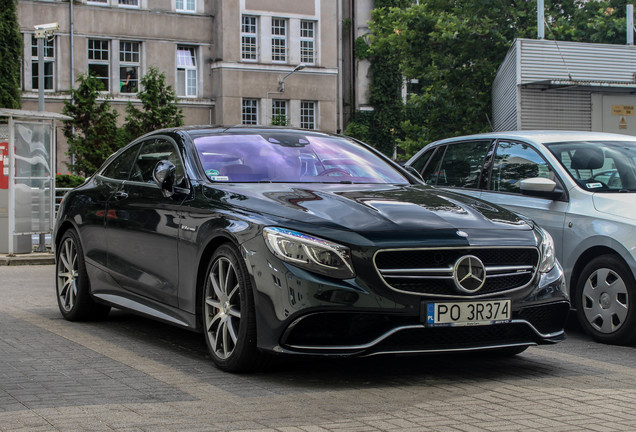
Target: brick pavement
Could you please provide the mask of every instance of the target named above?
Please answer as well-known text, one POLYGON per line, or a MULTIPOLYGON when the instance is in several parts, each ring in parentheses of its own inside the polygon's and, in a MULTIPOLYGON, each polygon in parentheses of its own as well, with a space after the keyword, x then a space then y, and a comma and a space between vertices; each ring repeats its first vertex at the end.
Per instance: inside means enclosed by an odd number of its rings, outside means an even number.
POLYGON ((233 375, 218 371, 208 358, 202 336, 116 311, 103 323, 69 323, 60 317, 54 297, 53 266, 0 267, 0 431, 203 431, 288 432, 445 431, 461 432, 500 431, 636 431, 636 358, 633 347, 602 347, 579 336, 553 347, 534 347, 514 359, 496 359, 480 356, 456 356, 358 359, 354 360, 289 360, 268 371, 251 375, 233 375))

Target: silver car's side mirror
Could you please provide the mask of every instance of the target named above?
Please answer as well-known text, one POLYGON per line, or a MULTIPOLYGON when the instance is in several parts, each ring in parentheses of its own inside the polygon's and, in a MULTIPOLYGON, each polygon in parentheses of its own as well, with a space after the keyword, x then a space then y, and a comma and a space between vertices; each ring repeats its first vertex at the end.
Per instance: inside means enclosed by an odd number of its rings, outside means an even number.
POLYGON ((520 190, 527 192, 554 192, 556 186, 556 182, 547 178, 536 177, 532 178, 521 180, 520 185, 520 190))
POLYGON ((520 180, 520 189, 522 194, 546 199, 557 200, 563 200, 564 192, 561 188, 557 187, 558 185, 555 181, 547 178, 537 177, 520 180))

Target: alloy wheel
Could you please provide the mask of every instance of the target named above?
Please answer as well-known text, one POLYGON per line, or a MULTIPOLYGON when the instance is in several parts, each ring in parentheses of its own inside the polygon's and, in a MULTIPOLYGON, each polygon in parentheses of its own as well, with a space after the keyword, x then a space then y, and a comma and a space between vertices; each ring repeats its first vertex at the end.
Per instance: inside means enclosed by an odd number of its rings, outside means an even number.
POLYGON ((238 342, 241 316, 240 297, 240 285, 236 270, 233 264, 227 257, 221 256, 214 263, 209 272, 205 298, 205 323, 211 347, 217 357, 221 359, 228 359, 232 354, 238 342))
POLYGON ((64 240, 60 247, 57 269, 57 287, 60 304, 67 312, 71 311, 75 305, 78 292, 77 279, 79 276, 78 251, 73 239, 69 237, 64 240))

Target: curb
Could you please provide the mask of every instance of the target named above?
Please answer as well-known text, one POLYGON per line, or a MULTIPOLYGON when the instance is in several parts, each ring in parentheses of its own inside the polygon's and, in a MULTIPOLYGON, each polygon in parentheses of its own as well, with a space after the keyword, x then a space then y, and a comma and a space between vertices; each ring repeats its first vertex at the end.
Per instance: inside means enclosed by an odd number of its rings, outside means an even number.
POLYGON ((28 254, 22 254, 10 256, 6 254, 0 254, 0 266, 8 266, 31 265, 50 265, 55 263, 55 257, 53 253, 32 253, 28 254))

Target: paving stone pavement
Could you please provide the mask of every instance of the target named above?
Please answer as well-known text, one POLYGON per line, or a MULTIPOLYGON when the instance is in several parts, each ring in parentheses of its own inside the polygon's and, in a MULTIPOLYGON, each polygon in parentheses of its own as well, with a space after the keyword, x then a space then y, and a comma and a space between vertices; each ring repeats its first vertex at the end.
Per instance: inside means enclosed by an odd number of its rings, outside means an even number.
POLYGON ((611 347, 593 343, 574 329, 569 340, 551 347, 533 347, 514 359, 496 359, 485 356, 467 355, 340 360, 292 359, 277 364, 269 370, 252 375, 232 375, 217 370, 209 359, 202 336, 114 310, 105 322, 73 323, 62 320, 55 301, 53 265, 18 267, 0 267, 0 431, 195 431, 288 432, 445 431, 461 432, 500 431, 636 431, 636 349, 632 347, 611 347))

